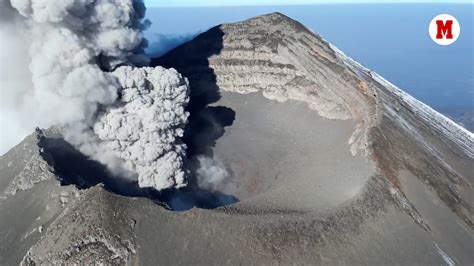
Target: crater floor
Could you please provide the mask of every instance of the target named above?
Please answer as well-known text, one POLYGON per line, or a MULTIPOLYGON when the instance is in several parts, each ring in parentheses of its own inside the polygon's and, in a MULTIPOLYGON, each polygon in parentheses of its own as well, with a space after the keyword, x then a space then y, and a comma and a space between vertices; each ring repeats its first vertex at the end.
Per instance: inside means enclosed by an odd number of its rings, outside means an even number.
POLYGON ((281 102, 269 100, 260 93, 243 94, 228 92, 221 92, 221 100, 211 105, 228 107, 235 111, 235 119, 232 125, 225 128, 225 134, 217 140, 214 150, 214 157, 223 162, 230 174, 222 188, 222 192, 236 196, 244 204, 256 204, 274 209, 301 210, 330 210, 356 196, 370 177, 374 175, 375 169, 371 162, 360 156, 352 156, 349 149, 348 141, 355 127, 352 120, 332 120, 320 117, 317 112, 308 108, 307 104, 292 100, 281 102))

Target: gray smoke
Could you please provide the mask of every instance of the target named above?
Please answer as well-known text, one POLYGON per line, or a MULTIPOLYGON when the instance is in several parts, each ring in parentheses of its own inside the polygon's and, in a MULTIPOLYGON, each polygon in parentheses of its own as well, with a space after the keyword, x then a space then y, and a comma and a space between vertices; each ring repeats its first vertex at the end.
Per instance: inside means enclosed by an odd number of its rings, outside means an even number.
POLYGON ((2 109, 2 115, 7 110, 21 111, 17 121, 24 121, 27 127, 37 126, 48 127, 52 125, 78 123, 91 124, 100 105, 107 105, 116 101, 118 88, 115 80, 109 73, 103 72, 100 68, 110 68, 115 64, 131 60, 145 64, 146 57, 137 55, 144 44, 141 29, 145 26, 139 22, 144 14, 136 11, 134 7, 139 7, 141 3, 130 0, 101 0, 97 1, 83 0, 63 0, 59 1, 49 0, 12 0, 8 2, 2 1, 2 47, 2 68, 18 75, 2 74, 2 100, 8 107, 2 109), (11 54, 12 49, 16 54, 11 54))
POLYGON ((141 68, 135 68, 124 66, 115 70, 114 74, 118 79, 122 87, 120 102, 114 106, 109 107, 99 118, 94 125, 94 131, 101 140, 106 144, 108 149, 112 151, 126 162, 125 167, 130 171, 138 173, 139 186, 144 187, 153 187, 157 188, 180 187, 184 185, 186 173, 183 166, 183 161, 186 147, 180 140, 184 133, 184 129, 189 115, 184 108, 189 100, 189 86, 187 80, 173 69, 165 69, 161 67, 151 68, 147 67, 141 68))
POLYGON ((28 116, 23 118, 18 110, 24 107, 22 100, 23 96, 27 94, 32 86, 28 65, 31 61, 27 55, 28 51, 27 32, 18 29, 27 29, 26 24, 17 14, 8 2, 0 1, 0 154, 2 154, 19 142, 23 137, 32 132, 35 127, 28 127, 28 116), (18 121, 26 121, 23 123, 18 123, 18 121))
POLYGON ((219 190, 220 187, 229 176, 229 174, 224 165, 220 160, 201 155, 197 157, 199 163, 199 167, 196 172, 197 172, 197 180, 200 187, 205 189, 212 190, 219 190))
POLYGON ((33 127, 60 126, 64 128, 66 139, 85 154, 105 164, 113 171, 138 176, 140 186, 159 189, 184 186, 186 173, 183 169, 183 159, 185 155, 185 145, 180 141, 188 115, 184 110, 188 100, 188 82, 175 71, 161 68, 137 68, 148 64, 148 58, 142 53, 147 44, 142 32, 149 22, 144 21, 145 9, 143 2, 136 0, 11 0, 1 2, 1 23, 0 30, 2 42, 1 82, 2 102, 0 121, 2 125, 2 143, 5 135, 12 136, 20 131, 22 135, 33 127))

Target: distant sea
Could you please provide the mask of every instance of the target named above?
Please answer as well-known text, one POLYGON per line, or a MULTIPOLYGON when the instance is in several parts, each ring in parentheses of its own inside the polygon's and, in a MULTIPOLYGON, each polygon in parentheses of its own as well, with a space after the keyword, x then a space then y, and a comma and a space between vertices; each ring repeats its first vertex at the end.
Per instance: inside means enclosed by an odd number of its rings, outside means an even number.
POLYGON ((283 13, 300 22, 367 67, 377 72, 396 85, 439 111, 447 114, 464 113, 474 113, 474 4, 396 4, 366 5, 340 5, 242 7, 180 8, 152 8, 147 10, 147 16, 153 23, 146 34, 151 43, 149 52, 153 54, 161 54, 176 45, 211 27, 222 23, 240 21, 251 17, 276 11, 283 13), (428 33, 428 25, 433 17, 446 12, 456 17, 462 27, 459 39, 451 46, 439 46, 432 41, 428 33))

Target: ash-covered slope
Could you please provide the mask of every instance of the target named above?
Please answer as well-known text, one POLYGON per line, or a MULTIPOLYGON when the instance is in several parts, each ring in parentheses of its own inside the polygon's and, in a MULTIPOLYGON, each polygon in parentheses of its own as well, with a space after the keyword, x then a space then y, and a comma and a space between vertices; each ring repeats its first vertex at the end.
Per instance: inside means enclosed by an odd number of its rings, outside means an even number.
MULTIPOLYGON (((473 191, 474 140, 473 135, 354 61, 297 22, 278 12, 237 23, 218 26, 175 49, 152 63, 176 69, 190 80, 189 124, 185 130, 184 142, 188 147, 188 160, 192 162, 201 155, 211 157, 225 166, 229 176, 209 189, 238 197, 239 203, 210 210, 196 208, 185 212, 172 212, 156 204, 159 199, 127 182, 99 187, 97 183, 107 183, 100 165, 90 164, 74 169, 64 163, 62 152, 67 145, 57 134, 37 132, 0 159, 2 194, 0 201, 0 264, 24 263, 88 263, 92 262, 146 264, 315 264, 409 264, 472 263, 474 242, 473 191), (59 186, 58 175, 64 185, 72 183, 77 185, 59 186)), ((67 158, 85 161, 79 155, 69 150, 67 158)), ((177 193, 171 202, 181 202, 177 193)))

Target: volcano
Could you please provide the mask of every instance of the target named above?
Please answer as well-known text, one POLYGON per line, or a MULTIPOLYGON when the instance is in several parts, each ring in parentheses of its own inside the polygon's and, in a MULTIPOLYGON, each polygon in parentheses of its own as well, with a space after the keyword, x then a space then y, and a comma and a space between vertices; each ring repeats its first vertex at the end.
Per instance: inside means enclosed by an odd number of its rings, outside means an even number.
POLYGON ((84 156, 63 140, 60 129, 38 130, 0 158, 0 264, 98 263, 119 264, 354 264, 466 264, 474 262, 474 190, 474 135, 352 59, 298 22, 278 12, 235 23, 219 25, 152 61, 152 65, 175 69, 190 80, 189 122, 182 138, 187 147, 188 167, 197 176, 196 161, 201 156, 212 158, 225 167, 228 175, 219 183, 198 191, 198 178, 191 180, 187 189, 161 192, 139 188, 135 182, 111 177, 103 165, 84 156))

